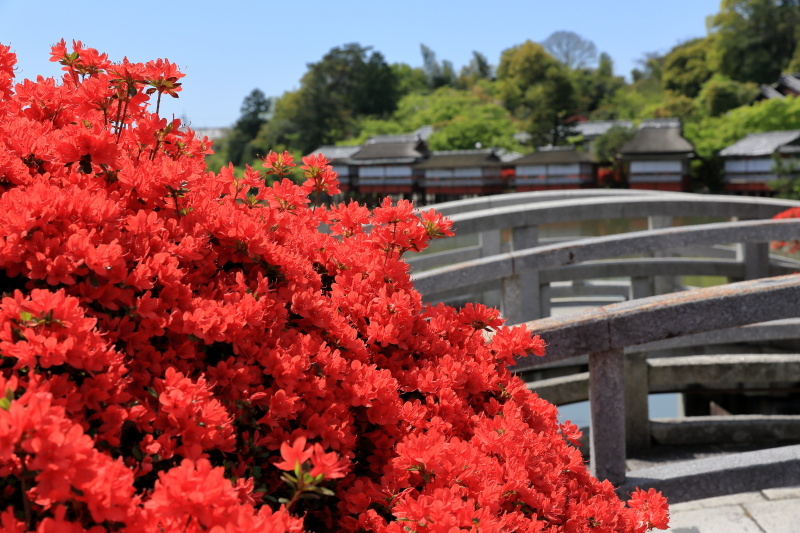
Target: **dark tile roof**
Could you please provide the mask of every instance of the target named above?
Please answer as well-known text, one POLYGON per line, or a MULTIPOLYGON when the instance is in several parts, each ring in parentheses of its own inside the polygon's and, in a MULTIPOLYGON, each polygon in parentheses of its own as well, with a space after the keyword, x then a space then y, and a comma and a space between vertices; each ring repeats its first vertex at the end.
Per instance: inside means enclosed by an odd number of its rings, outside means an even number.
POLYGON ((800 140, 800 130, 789 130, 787 131, 777 131, 749 134, 743 139, 721 150, 719 155, 723 157, 750 157, 771 155, 776 152, 794 152, 797 148, 798 140, 800 140))
POLYGON ((641 122, 638 127, 639 130, 650 128, 676 128, 680 129, 682 126, 680 119, 676 118, 655 118, 653 119, 646 119, 641 122))
POLYGON ((424 161, 416 165, 416 168, 425 169, 456 168, 473 167, 484 167, 497 166, 501 164, 501 160, 498 153, 493 149, 484 149, 482 150, 467 150, 437 151, 431 152, 428 158, 424 161))
POLYGON ((786 74, 781 76, 778 83, 796 93, 800 93, 800 79, 799 79, 793 75, 786 74))
POLYGON ((561 147, 541 147, 535 152, 526 155, 513 161, 514 165, 557 164, 580 163, 586 162, 591 163, 595 162, 594 158, 590 153, 577 151, 574 146, 563 146, 561 147))
POLYGON ((665 154, 683 155, 690 156, 695 148, 681 134, 681 123, 679 119, 650 119, 641 122, 633 139, 624 144, 620 151, 622 156, 643 156, 665 154))
POLYGON ((360 150, 361 150, 362 146, 322 146, 310 153, 313 154, 322 154, 327 158, 329 162, 344 162, 360 150))
POLYGON ((427 146, 417 133, 402 135, 383 135, 370 138, 360 150, 351 156, 350 161, 354 164, 362 164, 413 163, 427 155, 427 146))
POLYGON ((604 120, 600 121, 586 121, 573 124, 572 127, 577 133, 582 135, 586 139, 592 139, 606 133, 610 129, 615 126, 618 126, 630 129, 633 127, 632 122, 627 120, 604 120))
POLYGON ((779 98, 784 98, 784 95, 778 91, 778 90, 771 86, 762 84, 760 87, 760 96, 766 99, 779 98))

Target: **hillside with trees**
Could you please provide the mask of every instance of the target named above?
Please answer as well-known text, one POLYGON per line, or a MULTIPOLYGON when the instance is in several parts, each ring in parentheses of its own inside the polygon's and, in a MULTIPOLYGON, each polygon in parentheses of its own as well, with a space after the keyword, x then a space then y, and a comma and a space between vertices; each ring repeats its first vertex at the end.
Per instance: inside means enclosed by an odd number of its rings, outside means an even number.
MULTIPOLYGON (((612 58, 582 36, 567 30, 558 30, 540 42, 530 40, 504 50, 494 62, 476 50, 469 63, 458 68, 421 43, 421 65, 389 64, 380 52, 353 42, 332 49, 316 63, 309 64, 297 90, 268 98, 257 88, 243 100, 240 116, 228 137, 217 143, 217 154, 208 159, 211 169, 231 160, 239 167, 257 162, 257 158, 272 149, 304 155, 323 145, 360 144, 374 135, 408 133, 426 125, 434 128, 428 144, 435 150, 474 148, 476 144, 524 153, 543 145, 575 142, 574 123, 586 120, 627 119, 636 122, 648 118, 675 117, 683 120, 685 137, 697 147, 694 177, 698 189, 714 189, 719 169, 716 152, 750 132, 800 128, 800 107, 792 97, 784 100, 758 100, 761 85, 775 83, 781 74, 800 71, 799 27, 800 0, 722 0, 718 13, 708 18, 708 34, 678 44, 665 53, 646 53, 628 79, 615 72, 612 58), (529 139, 523 145, 517 139, 529 139)), ((607 159, 625 136, 616 131, 598 143, 607 159)))

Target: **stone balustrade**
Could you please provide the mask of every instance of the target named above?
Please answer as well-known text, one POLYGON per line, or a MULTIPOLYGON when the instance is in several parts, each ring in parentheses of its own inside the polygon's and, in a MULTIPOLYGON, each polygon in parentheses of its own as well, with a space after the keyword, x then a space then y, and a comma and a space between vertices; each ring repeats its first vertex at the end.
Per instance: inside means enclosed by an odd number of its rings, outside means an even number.
MULTIPOLYGON (((472 245, 410 258, 416 287, 429 302, 493 289, 500 294, 501 310, 509 323, 525 322, 548 343, 547 357, 521 359, 515 370, 523 374, 556 367, 581 356, 588 359, 589 373, 557 377, 531 385, 565 400, 590 399, 591 411, 590 454, 594 473, 628 491, 632 482, 642 480, 673 489, 679 500, 726 493, 723 482, 734 488, 751 486, 726 478, 747 472, 747 480, 778 487, 800 469, 799 446, 763 457, 764 476, 752 474, 759 459, 749 455, 739 469, 733 458, 701 465, 702 472, 694 477, 676 470, 692 482, 684 485, 667 470, 626 474, 626 451, 644 448, 652 439, 675 442, 685 440, 686 421, 649 421, 646 394, 723 379, 777 377, 794 380, 800 369, 800 360, 754 359, 746 361, 710 358, 647 360, 644 351, 710 342, 796 337, 800 324, 800 276, 783 275, 800 269, 799 262, 769 254, 769 242, 795 240, 800 234, 800 220, 769 220, 776 214, 800 203, 775 199, 630 191, 548 191, 463 200, 434 206, 453 219, 458 235, 478 234, 472 245), (646 217, 649 230, 547 243, 539 239, 539 225, 563 222, 646 217), (609 294, 630 300, 559 317, 549 317, 552 295, 609 294), (676 288, 676 284, 663 282, 684 275, 725 276, 729 281, 748 280, 710 288, 661 294, 676 288), (671 228, 674 217, 724 218, 729 221, 671 228), (681 257, 681 250, 699 250, 702 257, 681 257), (616 280, 630 279, 627 289, 616 280), (614 282, 584 282, 606 278, 614 282)), ((718 420, 703 417, 713 428, 693 434, 735 435, 744 428, 777 438, 798 433, 798 420, 769 417, 728 417, 718 420)))
POLYGON ((789 275, 737 283, 634 300, 560 317, 552 317, 529 322, 528 326, 548 343, 547 356, 543 358, 529 358, 521 359, 515 370, 522 371, 538 365, 589 353, 589 398, 591 406, 591 455, 593 468, 598 477, 606 478, 619 485, 626 480, 625 464, 627 443, 626 430, 647 415, 646 407, 647 379, 637 379, 629 372, 626 380, 624 349, 631 346, 687 335, 800 316, 800 276, 789 275), (635 399, 636 387, 626 385, 645 382, 644 401, 635 399), (626 414, 626 404, 641 407, 626 414))

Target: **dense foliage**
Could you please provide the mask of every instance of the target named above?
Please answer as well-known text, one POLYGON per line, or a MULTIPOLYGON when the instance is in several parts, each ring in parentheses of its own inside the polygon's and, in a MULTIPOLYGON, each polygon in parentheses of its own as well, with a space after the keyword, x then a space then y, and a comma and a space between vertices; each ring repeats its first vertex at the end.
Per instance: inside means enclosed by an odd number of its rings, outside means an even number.
POLYGON ((434 212, 416 213, 408 202, 385 202, 372 212, 355 203, 320 208, 319 196, 337 192, 336 177, 322 157, 303 158, 304 185, 283 178, 294 164, 289 153, 270 153, 262 162, 276 184, 265 188, 263 172, 248 167, 239 179, 228 166, 217 173, 205 171, 209 143, 149 110, 164 95, 178 97, 181 75, 169 61, 111 63, 106 56, 77 42, 70 51, 63 41, 53 48, 51 59, 63 65, 64 79, 13 82, 14 55, 0 45, 0 444, 0 527, 7 532, 373 531, 638 532, 667 525, 666 504, 660 493, 637 491, 626 507, 609 484, 592 478, 573 444, 578 428, 557 421, 555 408, 532 393, 508 370, 515 357, 543 353, 543 342, 523 327, 506 328, 495 310, 472 304, 460 309, 423 305, 411 284, 403 252, 422 249, 429 239, 449 235, 449 222, 434 212))

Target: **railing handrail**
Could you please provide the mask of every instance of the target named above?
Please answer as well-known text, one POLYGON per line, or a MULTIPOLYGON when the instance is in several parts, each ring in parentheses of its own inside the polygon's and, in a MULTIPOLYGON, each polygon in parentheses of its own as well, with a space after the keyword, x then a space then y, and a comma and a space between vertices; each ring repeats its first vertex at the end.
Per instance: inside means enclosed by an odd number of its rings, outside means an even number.
POLYGON ((797 201, 778 199, 715 195, 682 194, 673 193, 664 195, 645 195, 585 197, 571 199, 515 204, 447 215, 453 220, 456 233, 464 234, 523 227, 533 227, 544 224, 589 220, 630 218, 642 218, 654 216, 693 216, 734 217, 752 219, 770 218, 784 210, 800 205, 797 201))
POLYGON ((680 336, 780 319, 800 316, 800 275, 773 277, 645 298, 611 305, 560 317, 545 318, 527 323, 528 327, 543 338, 548 344, 546 357, 521 359, 515 369, 520 370, 533 367, 537 361, 546 362, 589 353, 591 422, 591 451, 593 468, 597 476, 619 484, 625 481, 626 441, 624 351, 626 347, 680 336))
POLYGON ((697 245, 711 245, 723 243, 785 241, 800 235, 800 220, 795 219, 728 222, 667 228, 588 238, 504 253, 433 269, 413 275, 415 287, 424 295, 468 287, 476 283, 503 279, 527 270, 539 270, 595 260, 697 245))
POLYGON ((448 216, 480 210, 549 201, 576 199, 589 197, 638 196, 662 196, 687 194, 664 191, 639 190, 625 189, 588 189, 520 192, 511 194, 499 194, 426 205, 419 209, 424 210, 433 208, 442 214, 448 216))

